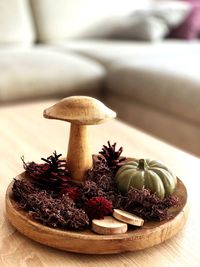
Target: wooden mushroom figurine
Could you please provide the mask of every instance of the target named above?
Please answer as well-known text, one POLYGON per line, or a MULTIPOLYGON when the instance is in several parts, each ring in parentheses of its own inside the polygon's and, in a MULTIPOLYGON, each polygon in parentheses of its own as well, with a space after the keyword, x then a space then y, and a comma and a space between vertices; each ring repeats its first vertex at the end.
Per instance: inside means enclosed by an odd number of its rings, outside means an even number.
POLYGON ((90 142, 88 134, 88 125, 94 125, 102 123, 109 119, 116 117, 116 113, 107 107, 101 102, 95 98, 83 96, 72 96, 63 99, 54 105, 44 110, 43 114, 45 118, 51 119, 55 119, 67 121, 71 123, 70 134, 68 149, 67 160, 68 164, 71 174, 72 178, 78 181, 83 181, 85 173, 87 170, 92 168, 92 156, 90 148, 90 142))

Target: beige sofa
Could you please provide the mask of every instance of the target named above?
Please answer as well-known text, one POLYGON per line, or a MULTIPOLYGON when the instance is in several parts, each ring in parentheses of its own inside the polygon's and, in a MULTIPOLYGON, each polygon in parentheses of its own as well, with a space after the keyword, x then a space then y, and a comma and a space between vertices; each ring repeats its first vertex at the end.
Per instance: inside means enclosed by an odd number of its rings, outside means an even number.
POLYGON ((85 41, 79 42, 75 41, 67 42, 60 42, 60 47, 65 51, 71 50, 91 58, 101 63, 107 69, 107 74, 104 92, 105 101, 114 109, 118 111, 118 116, 122 119, 137 127, 179 147, 200 156, 200 146, 199 142, 200 130, 200 75, 199 71, 200 67, 200 43, 197 41, 188 43, 181 41, 168 41, 153 44, 132 42, 89 41, 85 41))
MULTIPOLYGON (((103 40, 102 37, 111 17, 121 14, 125 14, 132 9, 136 8, 136 1, 127 1, 125 6, 123 0, 117 2, 112 0, 109 3, 95 0, 76 1, 56 0, 56 8, 54 0, 6 0, 0 0, 4 9, 4 23, 0 23, 0 100, 2 104, 10 101, 42 97, 60 96, 76 94, 88 94, 103 98, 105 102, 118 112, 120 118, 162 139, 200 156, 200 146, 198 142, 200 130, 200 80, 199 71, 200 43, 179 41, 175 40, 152 43, 143 42, 103 40)), ((142 0, 137 5, 148 5, 151 0, 142 0)))
MULTIPOLYGON (((76 94, 92 94, 97 95, 102 85, 105 75, 105 71, 101 64, 90 59, 70 52, 62 53, 55 51, 45 44, 38 41, 40 36, 37 31, 33 9, 37 5, 37 1, 32 1, 33 7, 30 0, 0 0, 0 9, 1 13, 0 22, 0 103, 19 100, 30 99, 41 97, 47 97, 59 95, 76 94)), ((48 1, 38 1, 38 5, 43 3, 48 5, 48 1)), ((56 1, 51 2, 55 4, 56 1)), ((60 1, 61 4, 65 2, 60 1)))

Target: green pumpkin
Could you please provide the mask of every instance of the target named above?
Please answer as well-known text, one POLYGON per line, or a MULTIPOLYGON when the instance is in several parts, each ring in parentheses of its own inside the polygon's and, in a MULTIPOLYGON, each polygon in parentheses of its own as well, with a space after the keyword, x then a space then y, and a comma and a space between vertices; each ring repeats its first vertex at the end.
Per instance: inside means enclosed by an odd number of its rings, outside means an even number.
POLYGON ((162 199, 167 196, 173 193, 175 189, 177 181, 176 177, 166 166, 159 162, 154 160, 146 159, 142 159, 138 160, 133 158, 132 160, 128 161, 121 167, 119 169, 116 174, 115 178, 119 189, 123 193, 127 193, 131 187, 139 189, 146 188, 150 189, 151 192, 156 193, 156 195, 162 199))

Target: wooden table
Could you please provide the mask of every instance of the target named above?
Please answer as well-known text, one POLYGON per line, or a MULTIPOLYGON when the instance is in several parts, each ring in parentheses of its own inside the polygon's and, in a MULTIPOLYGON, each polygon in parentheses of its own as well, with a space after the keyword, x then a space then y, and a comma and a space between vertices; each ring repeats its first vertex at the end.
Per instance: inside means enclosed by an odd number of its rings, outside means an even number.
POLYGON ((91 126, 91 136, 93 147, 93 153, 97 153, 108 140, 124 147, 124 155, 134 157, 148 157, 161 160, 171 167, 184 182, 188 190, 189 197, 190 211, 188 222, 182 231, 175 237, 162 244, 143 251, 112 255, 84 255, 64 252, 41 245, 23 236, 19 233, 10 225, 5 217, 4 204, 5 190, 12 179, 19 173, 23 171, 22 164, 20 157, 24 155, 26 161, 39 161, 41 157, 49 156, 55 149, 65 155, 67 150, 67 143, 69 135, 69 124, 61 121, 46 120, 42 116, 43 109, 51 105, 53 101, 40 102, 24 104, 0 108, 0 200, 0 266, 3 267, 27 266, 32 267, 54 267, 79 266, 84 267, 105 266, 144 266, 153 267, 160 266, 165 267, 200 266, 200 189, 200 179, 199 175, 200 159, 186 153, 166 144, 116 120, 110 121, 102 125, 96 126, 91 126))

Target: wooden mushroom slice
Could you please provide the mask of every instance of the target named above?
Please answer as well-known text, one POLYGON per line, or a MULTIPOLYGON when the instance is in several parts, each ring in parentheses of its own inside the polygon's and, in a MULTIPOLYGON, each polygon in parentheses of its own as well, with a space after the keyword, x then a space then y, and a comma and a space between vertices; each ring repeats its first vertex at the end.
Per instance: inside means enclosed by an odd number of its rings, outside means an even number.
POLYGON ((85 173, 88 169, 92 168, 92 156, 90 148, 90 141, 88 135, 88 125, 93 125, 102 123, 109 119, 116 117, 116 113, 107 107, 101 102, 95 98, 83 96, 72 96, 63 99, 54 105, 44 110, 43 114, 45 118, 52 119, 56 119, 70 122, 71 124, 67 158, 68 165, 73 179, 79 181, 83 181, 85 173))
POLYGON ((112 217, 110 216, 105 216, 104 219, 93 219, 92 222, 92 230, 97 233, 100 234, 104 235, 121 234, 127 232, 127 230, 128 228, 126 223, 120 222, 112 217))
POLYGON ((113 216, 114 217, 118 220, 126 223, 131 225, 138 226, 142 226, 144 224, 144 220, 140 217, 137 216, 133 214, 122 210, 116 209, 114 209, 113 216))

